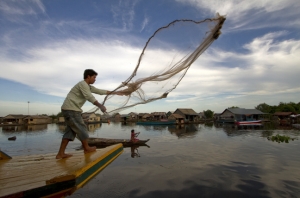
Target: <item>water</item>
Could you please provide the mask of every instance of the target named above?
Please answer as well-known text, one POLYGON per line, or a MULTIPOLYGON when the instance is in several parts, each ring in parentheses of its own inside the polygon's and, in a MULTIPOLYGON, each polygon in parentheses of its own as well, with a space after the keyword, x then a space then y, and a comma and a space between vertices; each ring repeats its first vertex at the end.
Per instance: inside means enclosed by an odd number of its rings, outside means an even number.
MULTIPOLYGON (((148 146, 141 146, 137 148, 124 148, 124 152, 107 167, 93 178, 82 188, 73 193, 70 197, 152 197, 290 197, 300 197, 300 131, 295 129, 277 129, 265 126, 239 127, 232 125, 206 125, 202 124, 181 126, 143 126, 132 124, 123 125, 119 123, 104 124, 100 125, 90 125, 90 137, 129 139, 131 129, 141 133, 138 138, 143 139, 149 139, 148 146), (288 143, 280 143, 269 141, 266 137, 278 134, 299 138, 288 143)), ((12 156, 30 154, 57 152, 63 133, 63 127, 55 124, 40 125, 37 129, 20 128, 14 129, 0 128, 0 147, 3 151, 12 156), (7 141, 9 136, 18 136, 16 141, 7 141)), ((69 143, 67 151, 71 152, 80 146, 80 142, 76 140, 69 143)))

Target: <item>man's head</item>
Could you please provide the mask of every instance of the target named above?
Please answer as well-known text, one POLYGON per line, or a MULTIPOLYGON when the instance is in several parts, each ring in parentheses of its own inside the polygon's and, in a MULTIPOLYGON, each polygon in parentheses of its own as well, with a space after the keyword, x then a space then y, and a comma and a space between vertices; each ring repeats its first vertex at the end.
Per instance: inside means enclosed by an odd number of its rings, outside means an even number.
POLYGON ((134 133, 134 129, 133 130, 132 128, 131 133, 134 133))
POLYGON ((93 84, 96 80, 97 72, 96 72, 92 69, 86 69, 84 72, 84 80, 89 84, 93 84))

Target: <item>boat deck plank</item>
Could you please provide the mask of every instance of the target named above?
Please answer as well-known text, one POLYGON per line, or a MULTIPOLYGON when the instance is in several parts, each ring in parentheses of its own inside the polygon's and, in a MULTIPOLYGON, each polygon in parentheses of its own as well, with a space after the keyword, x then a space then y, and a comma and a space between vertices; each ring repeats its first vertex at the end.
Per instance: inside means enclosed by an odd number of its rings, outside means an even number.
POLYGON ((13 193, 21 192, 43 187, 61 182, 67 182, 75 179, 81 177, 80 184, 76 184, 76 186, 81 186, 95 174, 101 170, 122 153, 123 149, 122 144, 119 144, 96 150, 95 152, 84 154, 82 150, 74 151, 72 157, 63 159, 55 159, 56 153, 42 155, 18 156, 11 158, 13 159, 0 160, 0 197, 10 195, 13 193))

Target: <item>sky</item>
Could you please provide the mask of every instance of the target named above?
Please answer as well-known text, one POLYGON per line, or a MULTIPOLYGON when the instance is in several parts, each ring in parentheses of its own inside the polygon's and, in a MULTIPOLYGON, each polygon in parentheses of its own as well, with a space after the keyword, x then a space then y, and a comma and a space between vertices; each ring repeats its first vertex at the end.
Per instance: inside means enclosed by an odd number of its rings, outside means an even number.
MULTIPOLYGON (((155 0, 151 1, 129 0, 94 1, 90 0, 81 1, 77 0, 0 0, 0 116, 5 116, 9 114, 46 114, 50 115, 59 113, 63 102, 70 89, 83 78, 83 71, 90 68, 99 72, 94 86, 101 89, 112 90, 129 77, 136 66, 138 59, 147 40, 157 29, 177 19, 201 20, 215 17, 217 13, 226 17, 220 37, 207 49, 191 67, 176 89, 165 98, 151 103, 137 106, 119 113, 137 112, 141 113, 162 112, 174 111, 178 108, 192 108, 198 113, 209 109, 216 113, 220 113, 229 107, 235 106, 251 109, 262 103, 277 105, 281 102, 300 102, 300 39, 300 0, 294 0, 246 0, 155 0)), ((82 109, 87 111, 94 107, 91 103, 87 102, 82 109)), ((95 95, 98 101, 102 102, 105 96, 95 95)))

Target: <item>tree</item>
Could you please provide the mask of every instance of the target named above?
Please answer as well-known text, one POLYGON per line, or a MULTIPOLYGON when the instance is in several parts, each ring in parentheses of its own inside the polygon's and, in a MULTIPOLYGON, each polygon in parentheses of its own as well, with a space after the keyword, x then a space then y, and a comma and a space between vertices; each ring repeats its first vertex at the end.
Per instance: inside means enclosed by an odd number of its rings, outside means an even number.
POLYGON ((62 117, 63 116, 62 112, 59 112, 57 115, 57 117, 62 117))
POLYGON ((255 109, 259 110, 265 113, 275 114, 273 113, 278 112, 287 112, 300 113, 300 102, 296 103, 292 102, 287 103, 281 102, 276 106, 277 105, 271 106, 265 103, 262 103, 255 107, 255 109))
POLYGON ((266 113, 270 113, 272 109, 273 108, 269 105, 265 103, 262 103, 260 104, 254 108, 262 112, 266 113))
POLYGON ((54 120, 55 118, 56 120, 57 116, 53 114, 48 117, 50 117, 54 120))
POLYGON ((295 110, 293 106, 291 105, 286 104, 286 105, 283 106, 281 110, 281 111, 286 112, 295 112, 295 110))
POLYGON ((204 110, 204 114, 206 118, 213 118, 213 116, 214 112, 210 110, 206 110, 205 112, 204 110))

